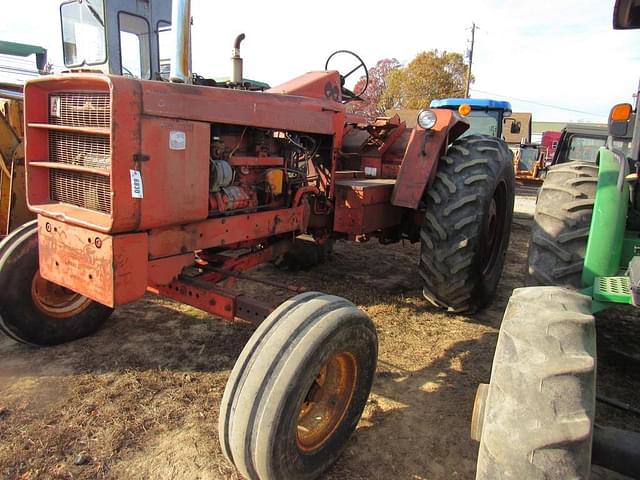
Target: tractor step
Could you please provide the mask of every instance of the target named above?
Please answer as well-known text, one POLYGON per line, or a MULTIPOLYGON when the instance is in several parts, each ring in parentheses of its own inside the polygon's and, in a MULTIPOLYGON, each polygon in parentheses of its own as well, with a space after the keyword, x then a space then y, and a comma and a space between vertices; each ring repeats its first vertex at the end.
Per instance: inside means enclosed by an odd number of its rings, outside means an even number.
POLYGON ((628 276, 614 276, 612 277, 596 277, 593 290, 593 298, 598 301, 625 304, 632 304, 632 299, 630 287, 630 281, 628 276))

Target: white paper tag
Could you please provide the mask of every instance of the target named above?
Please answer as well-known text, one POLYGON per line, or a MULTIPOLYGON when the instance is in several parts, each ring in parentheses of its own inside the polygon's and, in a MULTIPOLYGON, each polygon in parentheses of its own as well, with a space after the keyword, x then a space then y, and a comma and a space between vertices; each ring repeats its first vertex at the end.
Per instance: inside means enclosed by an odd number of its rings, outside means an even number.
POLYGON ((50 99, 50 116, 53 117, 59 118, 61 116, 60 109, 60 97, 58 96, 51 96, 50 99))
POLYGON ((131 192, 132 198, 143 198, 144 194, 143 193, 143 184, 141 174, 138 170, 130 170, 131 188, 131 192))
POLYGON ((377 168, 373 167, 365 167, 364 172, 365 170, 365 176, 376 176, 377 174, 377 168))
POLYGON ((181 131, 170 131, 169 142, 169 148, 172 150, 185 150, 186 146, 186 137, 185 132, 181 131))

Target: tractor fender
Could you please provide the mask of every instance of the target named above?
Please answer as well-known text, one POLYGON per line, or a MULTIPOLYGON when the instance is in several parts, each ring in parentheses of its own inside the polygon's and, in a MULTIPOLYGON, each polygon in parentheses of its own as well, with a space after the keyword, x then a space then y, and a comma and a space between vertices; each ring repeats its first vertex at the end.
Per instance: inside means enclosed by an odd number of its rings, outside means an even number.
POLYGON ((391 205, 413 209, 417 209, 426 188, 432 181, 435 175, 439 158, 445 153, 447 146, 466 131, 470 127, 457 113, 446 109, 432 109, 437 119, 433 128, 426 130, 418 125, 413 129, 409 139, 391 198, 391 205))

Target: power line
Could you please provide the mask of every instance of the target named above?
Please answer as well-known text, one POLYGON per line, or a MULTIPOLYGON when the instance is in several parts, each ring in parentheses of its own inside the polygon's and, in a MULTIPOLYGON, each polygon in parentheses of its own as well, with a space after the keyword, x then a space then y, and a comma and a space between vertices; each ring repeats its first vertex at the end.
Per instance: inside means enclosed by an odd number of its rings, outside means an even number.
POLYGON ((493 96, 515 100, 536 105, 543 106, 559 110, 569 111, 570 112, 583 114, 600 117, 606 117, 608 114, 598 114, 559 106, 555 105, 547 104, 530 100, 509 96, 494 93, 480 90, 473 88, 471 90, 475 92, 493 96))

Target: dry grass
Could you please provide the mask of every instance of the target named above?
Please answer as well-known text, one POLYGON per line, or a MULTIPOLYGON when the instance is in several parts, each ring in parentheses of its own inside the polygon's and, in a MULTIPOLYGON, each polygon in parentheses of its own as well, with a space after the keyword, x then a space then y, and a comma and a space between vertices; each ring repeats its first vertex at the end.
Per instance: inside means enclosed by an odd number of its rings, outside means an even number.
MULTIPOLYGON (((217 412, 227 376, 252 329, 241 324, 225 324, 191 308, 158 299, 148 298, 119 310, 98 334, 71 344, 45 349, 30 349, 0 337, 0 478, 44 479, 147 478, 205 479, 238 478, 236 472, 224 459, 217 443, 217 412)), ((361 478, 439 479, 474 478, 477 445, 467 438, 471 409, 477 383, 488 381, 499 322, 512 289, 523 284, 528 229, 515 225, 505 273, 493 306, 473 317, 445 315, 431 308, 421 296, 420 279, 415 269, 418 247, 339 244, 331 261, 308 272, 282 273, 269 266, 260 267, 256 275, 348 297, 367 312, 377 325, 380 343, 378 374, 360 426, 337 464, 324 477, 328 479, 361 478)), ((638 333, 638 324, 627 310, 599 320, 605 336, 600 346, 599 371, 602 391, 637 405, 637 365, 619 360, 638 344, 618 341, 638 333)), ((638 420, 604 408, 599 410, 600 420, 631 425, 640 430, 638 420)), ((259 296, 272 299, 282 296, 282 291, 259 291, 254 284, 246 285, 259 296)))

